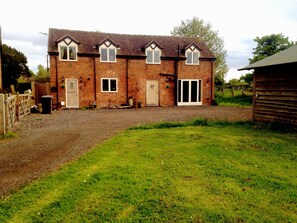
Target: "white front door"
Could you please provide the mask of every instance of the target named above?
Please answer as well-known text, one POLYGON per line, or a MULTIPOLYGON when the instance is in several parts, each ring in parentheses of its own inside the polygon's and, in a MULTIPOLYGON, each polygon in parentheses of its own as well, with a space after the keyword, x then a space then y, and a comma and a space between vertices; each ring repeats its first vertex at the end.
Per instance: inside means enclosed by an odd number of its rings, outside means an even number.
POLYGON ((79 102, 78 85, 78 79, 72 78, 67 78, 65 79, 66 91, 66 108, 79 108, 79 102))
POLYGON ((146 106, 159 106, 159 81, 157 80, 147 80, 146 83, 146 106))
POLYGON ((178 80, 178 105, 202 105, 202 80, 196 79, 182 79, 178 80))

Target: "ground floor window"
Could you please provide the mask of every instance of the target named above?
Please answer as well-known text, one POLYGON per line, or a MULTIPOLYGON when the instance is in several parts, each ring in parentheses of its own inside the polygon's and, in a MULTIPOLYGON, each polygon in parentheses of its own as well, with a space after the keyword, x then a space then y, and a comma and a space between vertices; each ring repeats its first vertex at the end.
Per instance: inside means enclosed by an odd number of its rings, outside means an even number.
POLYGON ((104 92, 117 92, 117 79, 115 78, 102 78, 101 81, 101 91, 104 92))
POLYGON ((202 105, 202 80, 196 79, 182 79, 178 80, 178 105, 202 105))

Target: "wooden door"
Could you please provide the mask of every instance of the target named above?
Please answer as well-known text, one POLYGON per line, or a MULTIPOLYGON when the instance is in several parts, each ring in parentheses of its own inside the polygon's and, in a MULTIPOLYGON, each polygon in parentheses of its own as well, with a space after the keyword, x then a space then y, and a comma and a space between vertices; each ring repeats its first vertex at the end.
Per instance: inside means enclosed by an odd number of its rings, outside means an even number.
POLYGON ((78 79, 72 78, 67 78, 65 79, 66 89, 66 108, 79 108, 78 85, 78 79))
POLYGON ((146 106, 159 106, 159 81, 157 80, 147 80, 146 83, 146 106))

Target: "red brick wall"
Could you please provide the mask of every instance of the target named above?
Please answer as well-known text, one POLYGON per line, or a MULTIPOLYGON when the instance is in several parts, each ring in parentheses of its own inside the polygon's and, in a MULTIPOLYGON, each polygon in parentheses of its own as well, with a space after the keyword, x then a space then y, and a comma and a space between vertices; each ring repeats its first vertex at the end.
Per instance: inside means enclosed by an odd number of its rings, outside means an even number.
MULTIPOLYGON (((159 106, 174 106, 174 77, 170 77, 171 81, 167 81, 169 76, 161 76, 160 73, 167 74, 175 74, 175 64, 173 60, 162 60, 160 65, 146 64, 145 59, 127 59, 117 58, 117 63, 104 63, 96 56, 94 65, 94 58, 88 57, 78 57, 78 61, 59 61, 58 56, 50 56, 50 69, 51 79, 50 81, 51 87, 57 87, 59 100, 57 105, 61 106, 61 101, 65 101, 65 89, 61 86, 64 84, 62 78, 77 78, 79 82, 79 107, 87 106, 95 100, 95 90, 96 92, 96 102, 98 107, 103 107, 117 105, 126 103, 129 96, 145 105, 146 99, 146 80, 159 80, 159 106), (117 78, 118 88, 118 92, 101 92, 101 78, 117 78), (58 78, 58 87, 56 84, 56 75, 58 78), (96 74, 94 76, 94 67, 96 74), (127 79, 128 81, 128 90, 127 87, 127 79)), ((212 62, 208 61, 200 61, 199 66, 193 66, 185 65, 185 61, 179 61, 178 68, 178 79, 203 79, 203 104, 210 104, 212 95, 212 62)), ((57 92, 52 92, 54 108, 57 103, 57 92)))

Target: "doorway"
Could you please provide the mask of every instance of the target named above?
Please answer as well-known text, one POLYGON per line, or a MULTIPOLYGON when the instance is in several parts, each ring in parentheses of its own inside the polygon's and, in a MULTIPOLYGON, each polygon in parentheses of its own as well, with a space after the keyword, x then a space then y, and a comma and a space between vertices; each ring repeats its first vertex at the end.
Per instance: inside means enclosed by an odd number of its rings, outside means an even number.
POLYGON ((159 106, 159 81, 157 80, 147 80, 146 83, 146 106, 159 106))
POLYGON ((65 79, 66 91, 66 108, 79 108, 79 102, 78 85, 78 79, 72 78, 67 78, 65 79))

